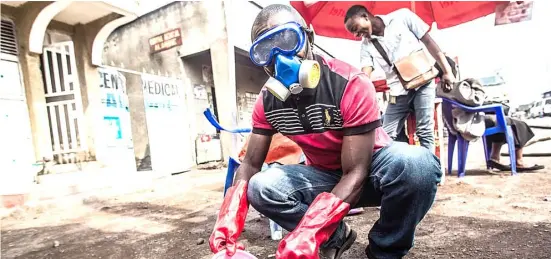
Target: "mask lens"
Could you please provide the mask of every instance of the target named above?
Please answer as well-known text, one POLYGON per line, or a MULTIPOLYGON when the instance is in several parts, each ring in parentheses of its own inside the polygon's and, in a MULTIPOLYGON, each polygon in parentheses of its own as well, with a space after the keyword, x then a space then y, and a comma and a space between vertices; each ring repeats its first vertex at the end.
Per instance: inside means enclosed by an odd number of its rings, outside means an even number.
POLYGON ((275 33, 270 36, 263 39, 253 46, 251 56, 256 64, 265 65, 270 59, 272 54, 272 50, 276 50, 286 52, 290 52, 296 49, 300 41, 298 33, 295 31, 290 29, 286 29, 275 33))

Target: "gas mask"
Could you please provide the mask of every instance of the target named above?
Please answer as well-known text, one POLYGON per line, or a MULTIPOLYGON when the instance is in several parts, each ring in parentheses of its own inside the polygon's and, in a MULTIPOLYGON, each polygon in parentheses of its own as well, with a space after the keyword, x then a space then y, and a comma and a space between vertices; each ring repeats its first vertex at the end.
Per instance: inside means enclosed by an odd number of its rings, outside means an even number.
POLYGON ((260 35, 253 43, 250 49, 250 58, 255 65, 265 67, 273 64, 274 68, 273 74, 266 83, 265 86, 278 100, 284 101, 292 94, 299 94, 305 88, 315 88, 319 82, 321 73, 319 63, 314 60, 307 60, 299 58, 297 55, 307 44, 306 35, 301 26, 295 22, 291 22, 278 26, 260 35))

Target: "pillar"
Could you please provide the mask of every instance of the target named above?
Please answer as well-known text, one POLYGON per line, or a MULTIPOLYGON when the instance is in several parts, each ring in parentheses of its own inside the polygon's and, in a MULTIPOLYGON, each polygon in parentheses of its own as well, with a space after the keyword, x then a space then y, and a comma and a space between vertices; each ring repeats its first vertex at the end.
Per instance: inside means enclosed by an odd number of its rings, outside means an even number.
MULTIPOLYGON (((75 50, 75 55, 76 63, 79 79, 80 89, 82 97, 82 103, 86 132, 86 138, 88 150, 88 160, 95 160, 98 156, 98 144, 96 140, 98 134, 101 134, 99 125, 103 124, 100 112, 101 108, 100 76, 97 67, 92 64, 92 51, 94 38, 104 25, 119 17, 118 15, 107 15, 107 16, 84 25, 82 24, 75 25, 75 32, 73 39, 75 50)), ((98 162, 102 162, 100 158, 98 162)))
POLYGON ((29 41, 31 29, 35 19, 43 9, 51 3, 49 2, 29 2, 19 7, 16 16, 15 23, 19 47, 19 56, 27 103, 29 111, 30 122, 35 155, 35 159, 38 161, 45 159, 53 159, 53 153, 49 128, 49 123, 44 90, 44 85, 41 68, 40 54, 32 53, 29 50, 30 43, 29 41))
MULTIPOLYGON (((229 44, 227 38, 217 40, 212 44, 210 49, 212 66, 213 77, 215 89, 216 106, 218 113, 218 119, 220 124, 226 127, 237 127, 237 100, 236 93, 235 70, 235 53, 232 45, 229 44)), ((226 132, 221 132, 221 137, 222 153, 225 161, 227 162, 227 160, 230 155, 234 155, 238 152, 237 139, 233 134, 226 132)))

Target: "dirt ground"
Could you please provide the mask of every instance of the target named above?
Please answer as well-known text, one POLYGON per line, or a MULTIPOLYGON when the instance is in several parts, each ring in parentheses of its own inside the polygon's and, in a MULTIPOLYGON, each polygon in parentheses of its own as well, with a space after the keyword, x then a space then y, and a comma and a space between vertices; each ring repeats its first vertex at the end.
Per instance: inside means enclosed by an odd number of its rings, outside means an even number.
MULTIPOLYGON (((222 193, 223 171, 198 171, 184 174, 161 180, 150 190, 118 197, 103 197, 87 198, 80 204, 65 205, 61 203, 47 206, 43 205, 23 208, 2 219, 1 243, 2 247, 2 258, 44 259, 49 258, 113 258, 158 259, 175 258, 208 259, 212 257, 207 242, 215 220, 216 211, 221 201, 222 193)), ((405 258, 550 258, 551 250, 551 170, 521 174, 517 177, 511 177, 507 174, 489 173, 480 166, 470 167, 466 178, 447 177, 446 182, 439 190, 434 206, 417 230, 415 246, 405 258)), ((273 258, 278 242, 269 238, 268 220, 252 210, 248 216, 246 227, 241 239, 251 253, 260 258, 273 258)), ((356 242, 343 258, 365 258, 363 251, 368 242, 367 235, 371 225, 378 219, 378 209, 369 207, 364 214, 346 218, 359 234, 356 242)), ((545 164, 551 169, 551 158, 527 158, 527 162, 545 164)), ((474 158, 481 156, 477 155, 468 154, 474 158)))

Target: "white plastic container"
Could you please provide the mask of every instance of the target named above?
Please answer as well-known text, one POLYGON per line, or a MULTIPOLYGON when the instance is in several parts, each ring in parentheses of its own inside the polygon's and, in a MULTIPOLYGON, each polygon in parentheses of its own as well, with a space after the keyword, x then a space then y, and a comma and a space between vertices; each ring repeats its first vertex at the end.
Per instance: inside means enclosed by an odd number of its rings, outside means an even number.
POLYGON ((270 225, 271 239, 274 240, 281 240, 283 235, 283 229, 275 222, 270 219, 269 221, 270 225))

